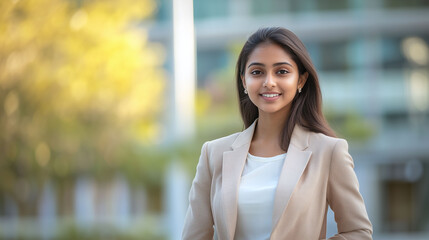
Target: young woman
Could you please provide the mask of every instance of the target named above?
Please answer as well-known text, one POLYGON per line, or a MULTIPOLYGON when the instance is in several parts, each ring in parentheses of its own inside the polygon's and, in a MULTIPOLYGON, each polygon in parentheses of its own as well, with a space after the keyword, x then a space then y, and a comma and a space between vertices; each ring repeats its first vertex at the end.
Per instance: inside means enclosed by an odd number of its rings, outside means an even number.
POLYGON ((329 239, 372 239, 372 226, 368 218, 363 199, 359 192, 358 181, 353 169, 353 161, 348 152, 348 146, 345 140, 337 138, 325 120, 321 110, 321 94, 317 74, 305 47, 295 34, 285 28, 265 28, 259 30, 249 37, 239 56, 236 69, 236 78, 241 114, 246 130, 203 144, 195 178, 192 184, 189 199, 189 206, 184 226, 183 239, 255 240, 270 239, 312 240, 326 238, 326 215, 328 206, 334 211, 338 229, 338 234, 329 239))

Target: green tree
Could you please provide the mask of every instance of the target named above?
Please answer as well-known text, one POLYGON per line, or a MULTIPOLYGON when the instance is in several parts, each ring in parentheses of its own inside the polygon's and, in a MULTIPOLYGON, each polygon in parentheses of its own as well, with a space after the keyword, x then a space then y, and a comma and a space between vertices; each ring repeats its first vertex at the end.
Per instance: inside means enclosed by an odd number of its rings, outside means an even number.
POLYGON ((154 142, 160 128, 157 122, 163 103, 162 94, 165 76, 161 66, 164 60, 163 48, 158 44, 148 42, 146 31, 137 25, 156 10, 155 2, 151 0, 83 0, 79 1, 61 0, 0 0, 0 178, 0 195, 7 195, 13 198, 20 208, 21 214, 31 214, 36 204, 28 204, 36 199, 45 176, 68 178, 80 173, 114 171, 130 157, 126 150, 131 146, 154 142))

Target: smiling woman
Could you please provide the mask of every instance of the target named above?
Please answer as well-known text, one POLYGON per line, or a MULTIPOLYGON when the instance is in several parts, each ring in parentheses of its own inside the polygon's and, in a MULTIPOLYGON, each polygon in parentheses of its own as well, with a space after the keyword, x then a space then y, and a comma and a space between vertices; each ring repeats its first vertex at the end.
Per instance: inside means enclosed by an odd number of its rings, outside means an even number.
POLYGON ((256 106, 259 110, 259 114, 275 114, 286 118, 290 110, 291 104, 298 90, 303 88, 308 76, 308 72, 300 75, 297 65, 288 52, 286 52, 277 44, 268 42, 258 45, 250 55, 248 61, 245 73, 241 75, 242 84, 248 93, 250 99, 256 106))
POLYGON ((234 239, 238 240, 267 239, 326 239, 326 213, 329 206, 334 211, 338 229, 338 234, 329 239, 372 239, 372 226, 368 218, 363 200, 359 192, 359 184, 353 169, 353 161, 348 152, 348 146, 345 140, 337 138, 327 123, 322 113, 322 98, 316 71, 304 46, 295 34, 284 28, 264 28, 251 35, 239 55, 236 72, 236 81, 242 118, 246 129, 242 132, 204 143, 189 197, 189 205, 182 239, 234 239))

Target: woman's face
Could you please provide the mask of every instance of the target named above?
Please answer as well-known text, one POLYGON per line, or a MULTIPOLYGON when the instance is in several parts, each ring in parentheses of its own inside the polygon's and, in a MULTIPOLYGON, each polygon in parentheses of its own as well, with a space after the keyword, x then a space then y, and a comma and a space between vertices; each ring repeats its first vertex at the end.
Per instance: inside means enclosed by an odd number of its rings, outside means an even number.
POLYGON ((246 64, 244 74, 242 80, 244 88, 247 89, 250 100, 259 108, 259 115, 264 114, 284 114, 288 115, 290 110, 292 101, 298 92, 298 89, 303 87, 309 73, 299 74, 298 67, 291 57, 289 53, 283 50, 279 45, 271 43, 260 43, 253 51, 250 55, 246 64))

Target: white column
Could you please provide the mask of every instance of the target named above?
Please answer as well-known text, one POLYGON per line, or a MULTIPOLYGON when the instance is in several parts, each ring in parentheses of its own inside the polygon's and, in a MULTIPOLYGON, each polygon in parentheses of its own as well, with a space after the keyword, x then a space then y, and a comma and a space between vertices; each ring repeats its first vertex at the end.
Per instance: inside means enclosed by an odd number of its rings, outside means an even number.
POLYGON ((95 196, 95 188, 93 179, 86 177, 81 176, 77 179, 75 187, 74 207, 75 209, 75 218, 76 222, 80 228, 84 228, 89 229, 94 222, 95 218, 95 206, 94 202, 95 196))
POLYGON ((169 232, 169 240, 180 240, 181 236, 188 203, 189 179, 187 174, 178 161, 174 161, 168 166, 165 182, 164 206, 166 207, 165 211, 167 216, 166 222, 169 232))
POLYGON ((115 225, 119 227, 125 231, 129 226, 131 222, 130 197, 130 192, 128 183, 124 177, 120 175, 117 175, 114 180, 113 187, 112 195, 114 207, 113 205, 113 212, 112 216, 114 220, 115 225))
POLYGON ((54 234, 57 226, 57 216, 56 207, 57 209, 56 202, 57 202, 56 197, 56 192, 51 180, 47 180, 43 187, 41 199, 38 207, 39 211, 38 215, 38 219, 40 230, 42 234, 42 239, 53 239, 54 234))
MULTIPOLYGON (((173 0, 173 22, 174 74, 174 85, 173 124, 174 137, 173 144, 193 137, 195 130, 195 95, 196 81, 195 60, 196 56, 195 47, 195 38, 193 16, 193 0, 173 0)), ((181 239, 181 234, 187 207, 187 199, 189 188, 189 180, 178 159, 173 159, 167 170, 165 182, 165 193, 164 202, 168 235, 169 240, 181 239)))
POLYGON ((174 67, 174 128, 176 140, 181 140, 193 136, 195 123, 194 116, 195 82, 195 40, 193 16, 193 0, 173 0, 173 27, 174 67))

